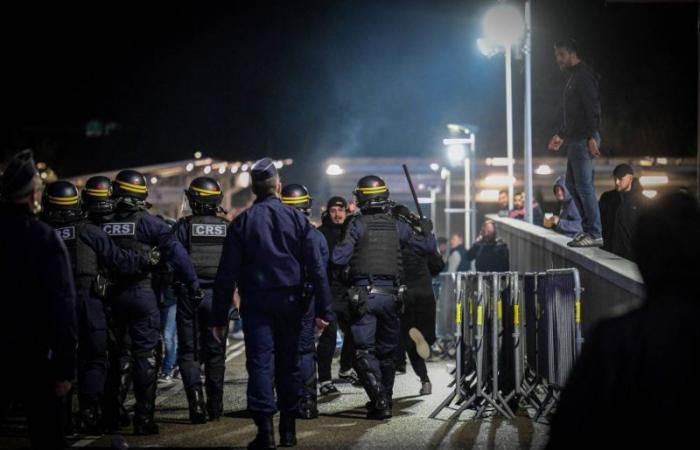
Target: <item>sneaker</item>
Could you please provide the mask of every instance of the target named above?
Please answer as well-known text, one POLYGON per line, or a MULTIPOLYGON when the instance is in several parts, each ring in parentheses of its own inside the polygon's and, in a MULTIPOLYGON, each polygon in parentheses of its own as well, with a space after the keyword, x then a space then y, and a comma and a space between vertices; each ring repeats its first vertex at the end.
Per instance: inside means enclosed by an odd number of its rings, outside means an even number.
POLYGON ((169 385, 173 383, 174 381, 172 375, 162 374, 158 377, 157 382, 160 385, 169 385))
POLYGON ((431 395, 432 391, 432 386, 431 382, 427 381, 429 382, 422 382, 421 388, 419 394, 420 395, 431 395))
POLYGON ((320 395, 328 395, 337 394, 340 392, 339 391, 332 381, 325 381, 320 384, 319 392, 320 390, 320 395))
POLYGON ((416 328, 410 328, 409 331, 409 336, 414 342, 416 346, 416 350, 419 356, 425 361, 430 355, 430 348, 427 342, 421 332, 416 328))
POLYGON ((346 371, 341 370, 338 372, 338 376, 341 381, 348 382, 355 386, 362 385, 356 372, 352 368, 346 371))
POLYGON ((592 247, 601 247, 603 244, 603 238, 594 238, 589 235, 584 233, 579 239, 574 239, 566 244, 568 245, 566 246, 579 248, 592 247))

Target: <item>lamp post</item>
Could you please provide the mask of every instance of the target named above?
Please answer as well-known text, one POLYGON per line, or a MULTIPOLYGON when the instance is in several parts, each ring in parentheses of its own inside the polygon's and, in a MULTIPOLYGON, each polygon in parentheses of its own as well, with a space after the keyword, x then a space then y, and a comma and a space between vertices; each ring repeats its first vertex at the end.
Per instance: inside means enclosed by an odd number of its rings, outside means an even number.
MULTIPOLYGON (((486 37, 478 40, 478 45, 483 54, 490 57, 503 51, 505 55, 507 124, 507 143, 508 173, 510 180, 514 180, 513 173, 513 129, 512 106, 512 83, 511 54, 512 46, 520 39, 525 27, 521 13, 514 5, 504 2, 500 2, 488 10, 485 16, 483 26, 486 37)), ((513 209, 513 181, 508 183, 509 209, 513 209)))
POLYGON ((471 243, 475 237, 473 235, 476 229, 476 203, 471 191, 471 183, 474 178, 475 156, 475 143, 477 127, 473 125, 469 125, 447 124, 448 130, 453 133, 457 133, 466 135, 466 137, 455 139, 447 139, 443 140, 444 144, 449 146, 456 145, 460 145, 460 152, 450 151, 448 146, 448 156, 453 164, 462 163, 464 168, 464 238, 466 242, 471 243), (468 150, 465 152, 465 144, 468 150))

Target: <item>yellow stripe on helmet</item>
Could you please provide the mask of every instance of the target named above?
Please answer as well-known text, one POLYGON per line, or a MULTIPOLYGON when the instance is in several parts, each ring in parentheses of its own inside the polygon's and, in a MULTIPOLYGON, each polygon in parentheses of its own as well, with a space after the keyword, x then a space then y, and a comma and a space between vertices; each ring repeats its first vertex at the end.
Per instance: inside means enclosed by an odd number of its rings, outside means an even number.
POLYGON ((109 189, 94 189, 86 188, 86 192, 91 195, 93 196, 102 197, 109 197, 110 194, 109 189))
POLYGON ((139 193, 147 193, 147 187, 145 186, 137 185, 126 182, 120 180, 116 180, 116 181, 120 186, 122 188, 125 190, 132 192, 139 193))
POLYGON ((375 187, 358 188, 358 191, 364 194, 378 194, 383 193, 388 191, 388 190, 387 186, 377 186, 375 187))
POLYGON ((307 202, 310 198, 308 194, 300 197, 282 197, 281 199, 284 204, 288 204, 291 205, 303 203, 307 202))
POLYGON ((222 191, 215 191, 199 188, 192 186, 191 185, 190 189, 204 196, 215 195, 220 195, 222 191))
POLYGON ((58 197, 48 196, 49 203, 55 204, 58 205, 72 205, 77 204, 79 200, 79 196, 67 197, 58 197))

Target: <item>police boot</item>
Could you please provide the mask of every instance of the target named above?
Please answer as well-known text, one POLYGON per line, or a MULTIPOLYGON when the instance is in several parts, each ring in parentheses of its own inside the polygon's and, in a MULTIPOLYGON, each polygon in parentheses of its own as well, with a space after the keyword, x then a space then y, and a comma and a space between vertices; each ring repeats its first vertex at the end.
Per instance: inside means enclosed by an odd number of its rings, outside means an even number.
POLYGON ((86 435, 103 435, 102 418, 101 410, 98 402, 89 402, 81 402, 81 409, 79 413, 79 420, 78 424, 80 432, 86 435))
POLYGON ((291 447, 296 446, 297 442, 296 435, 295 418, 293 415, 285 414, 281 414, 279 424, 280 443, 280 447, 291 447))
POLYGON ((258 429, 255 439, 249 443, 247 447, 249 450, 266 449, 276 449, 272 415, 266 415, 259 413, 254 413, 253 416, 255 423, 258 429))
POLYGON ((139 388, 137 390, 135 384, 136 411, 133 421, 134 435, 151 435, 159 433, 159 428, 154 419, 156 391, 156 380, 155 357, 149 357, 139 361, 139 364, 147 364, 146 372, 138 375, 145 378, 138 383, 139 388))
POLYGON ((186 393, 189 406, 189 419, 194 424, 201 424, 206 423, 206 416, 204 398, 201 385, 193 388, 187 389, 186 393))
POLYGON ((119 413, 119 427, 128 427, 131 423, 131 418, 129 413, 126 409, 125 404, 132 382, 131 367, 130 361, 120 361, 120 380, 118 393, 119 413))
POLYGON ((223 414, 223 404, 222 399, 220 395, 208 395, 206 401, 206 407, 208 415, 210 421, 216 421, 220 419, 223 414))
POLYGON ((300 400, 299 414, 299 418, 307 420, 319 418, 318 417, 317 400, 313 397, 305 397, 300 400))

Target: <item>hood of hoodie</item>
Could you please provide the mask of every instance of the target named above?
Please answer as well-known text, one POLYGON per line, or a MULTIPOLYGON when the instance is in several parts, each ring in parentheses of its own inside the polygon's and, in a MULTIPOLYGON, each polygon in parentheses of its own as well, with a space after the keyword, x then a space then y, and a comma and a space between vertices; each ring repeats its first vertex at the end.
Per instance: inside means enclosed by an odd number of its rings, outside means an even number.
POLYGON ((560 186, 563 190, 564 194, 564 198, 563 202, 566 203, 571 202, 572 198, 565 184, 565 177, 563 176, 559 176, 555 181, 553 187, 553 191, 558 186, 560 186))

